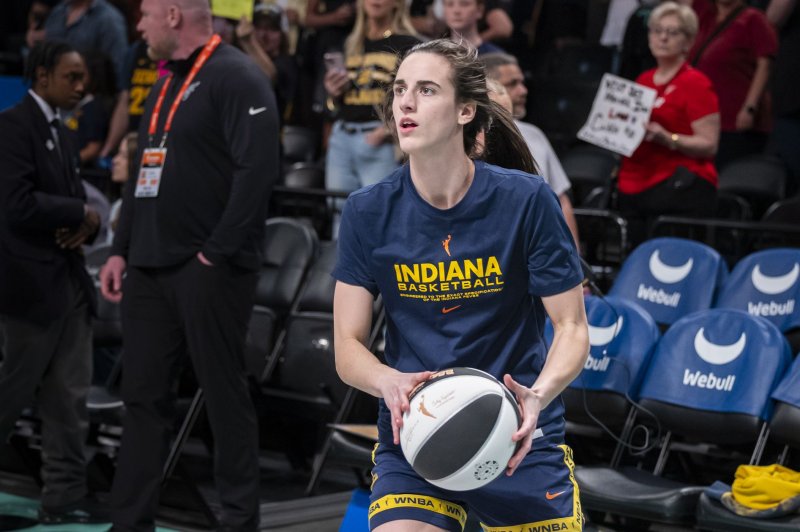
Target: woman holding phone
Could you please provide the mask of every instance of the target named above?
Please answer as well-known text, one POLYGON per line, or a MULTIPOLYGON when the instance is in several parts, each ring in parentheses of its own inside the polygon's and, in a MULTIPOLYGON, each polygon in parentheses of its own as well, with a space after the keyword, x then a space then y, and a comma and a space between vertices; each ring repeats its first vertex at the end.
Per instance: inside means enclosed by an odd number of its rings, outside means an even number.
POLYGON ((376 107, 381 103, 384 93, 384 84, 388 82, 396 64, 397 55, 420 42, 410 22, 405 0, 358 0, 354 28, 346 40, 344 54, 328 53, 325 58, 327 69, 324 84, 329 97, 327 102, 329 109, 338 111, 338 118, 329 137, 326 164, 326 187, 330 190, 349 192, 377 181, 395 169, 397 164, 389 132, 381 123, 376 113, 376 107))

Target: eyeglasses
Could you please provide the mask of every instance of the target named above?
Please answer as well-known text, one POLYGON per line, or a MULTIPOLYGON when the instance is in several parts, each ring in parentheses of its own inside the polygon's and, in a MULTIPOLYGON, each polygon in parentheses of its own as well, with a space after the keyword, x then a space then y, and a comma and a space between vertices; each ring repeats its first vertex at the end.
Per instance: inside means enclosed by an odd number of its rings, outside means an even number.
POLYGON ((649 28, 649 32, 659 37, 665 35, 671 38, 675 38, 684 33, 680 28, 667 28, 658 26, 654 26, 649 28))

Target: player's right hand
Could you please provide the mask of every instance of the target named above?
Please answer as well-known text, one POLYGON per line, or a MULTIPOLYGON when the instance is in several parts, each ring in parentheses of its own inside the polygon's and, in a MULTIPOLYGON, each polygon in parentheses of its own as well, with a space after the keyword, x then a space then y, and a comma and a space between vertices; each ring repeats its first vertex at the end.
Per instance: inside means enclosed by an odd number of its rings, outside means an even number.
POLYGON ((400 443, 400 438, 399 433, 403 423, 403 414, 409 411, 410 406, 408 398, 411 392, 415 389, 417 385, 427 380, 434 372, 426 371, 414 373, 403 373, 394 371, 384 376, 378 385, 381 395, 390 411, 391 417, 393 437, 393 441, 396 445, 400 443))
POLYGON ((122 279, 126 269, 126 261, 122 256, 114 255, 109 257, 100 272, 100 287, 102 296, 107 300, 113 303, 119 303, 122 298, 122 279))

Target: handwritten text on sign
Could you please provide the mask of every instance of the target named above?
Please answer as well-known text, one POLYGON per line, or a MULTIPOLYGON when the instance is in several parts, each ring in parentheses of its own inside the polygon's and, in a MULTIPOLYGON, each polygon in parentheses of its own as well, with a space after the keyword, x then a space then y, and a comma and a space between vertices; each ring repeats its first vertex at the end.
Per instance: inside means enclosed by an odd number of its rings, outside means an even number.
POLYGON ((656 91, 620 77, 609 74, 604 74, 587 121, 577 134, 580 139, 626 156, 630 156, 640 144, 645 134, 645 130, 656 95, 656 91))

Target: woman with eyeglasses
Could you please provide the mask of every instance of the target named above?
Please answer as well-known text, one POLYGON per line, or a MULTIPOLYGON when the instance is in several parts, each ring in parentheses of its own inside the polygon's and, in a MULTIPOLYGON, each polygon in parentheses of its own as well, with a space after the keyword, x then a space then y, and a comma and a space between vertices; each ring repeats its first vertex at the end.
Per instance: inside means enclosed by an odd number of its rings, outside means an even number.
POLYGON ((649 46, 657 64, 656 68, 644 72, 636 79, 637 83, 653 88, 657 93, 644 140, 631 157, 624 158, 618 175, 619 209, 629 221, 632 244, 637 244, 643 240, 650 222, 659 215, 704 216, 712 215, 716 198, 717 172, 713 162, 719 137, 720 119, 717 97, 709 79, 685 61, 697 32, 698 24, 696 15, 690 7, 673 2, 665 2, 654 9, 649 18, 649 46))

